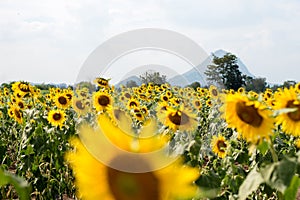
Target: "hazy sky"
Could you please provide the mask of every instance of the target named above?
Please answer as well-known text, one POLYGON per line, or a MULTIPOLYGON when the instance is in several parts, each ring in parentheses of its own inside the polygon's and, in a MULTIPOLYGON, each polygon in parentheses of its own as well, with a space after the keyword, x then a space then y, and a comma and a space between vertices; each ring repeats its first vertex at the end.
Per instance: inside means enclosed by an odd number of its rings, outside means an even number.
POLYGON ((251 73, 259 77, 266 77, 267 81, 280 83, 286 80, 293 80, 300 81, 300 0, 215 0, 207 1, 159 0, 155 1, 97 0, 53 0, 49 1, 31 0, 0 0, 0 57, 1 63, 0 82, 7 82, 15 80, 23 80, 42 83, 55 82, 62 82, 73 83, 76 79, 80 68, 91 52, 99 45, 110 38, 123 32, 140 28, 159 28, 172 30, 185 35, 199 44, 208 54, 219 49, 223 49, 237 55, 244 63, 251 73))

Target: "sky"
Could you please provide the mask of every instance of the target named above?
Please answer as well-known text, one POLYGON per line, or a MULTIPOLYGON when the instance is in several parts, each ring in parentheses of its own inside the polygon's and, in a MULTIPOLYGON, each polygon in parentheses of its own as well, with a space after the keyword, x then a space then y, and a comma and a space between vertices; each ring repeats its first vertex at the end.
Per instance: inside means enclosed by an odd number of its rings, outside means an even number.
POLYGON ((131 30, 143 28, 154 28, 167 29, 183 34, 197 43, 209 54, 219 49, 225 50, 238 56, 247 67, 250 72, 258 77, 265 77, 269 83, 282 83, 286 80, 300 81, 300 0, 213 0, 209 1, 155 0, 132 1, 126 0, 54 0, 50 1, 30 0, 0 0, 0 83, 21 80, 38 83, 74 83, 83 64, 91 53, 104 42, 117 35, 131 30))

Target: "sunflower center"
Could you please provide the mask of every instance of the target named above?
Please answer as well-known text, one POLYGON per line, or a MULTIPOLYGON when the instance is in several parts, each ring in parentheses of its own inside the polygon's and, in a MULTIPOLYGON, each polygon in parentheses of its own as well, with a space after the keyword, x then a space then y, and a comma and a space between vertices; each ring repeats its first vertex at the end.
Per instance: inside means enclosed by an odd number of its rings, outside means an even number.
POLYGON ((22 109, 25 107, 23 103, 24 102, 18 102, 18 106, 22 109))
POLYGON ((163 96, 163 100, 166 101, 168 101, 168 97, 167 96, 163 96))
POLYGON ((182 111, 180 116, 178 110, 174 115, 170 114, 168 117, 171 122, 176 125, 183 125, 188 123, 189 121, 189 116, 188 116, 184 113, 182 111))
POLYGON ((245 102, 238 102, 236 105, 236 109, 238 117, 244 122, 250 125, 255 127, 259 127, 262 123, 263 119, 259 114, 257 110, 253 105, 249 106, 246 105, 245 102))
POLYGON ((211 91, 213 95, 213 96, 217 96, 218 94, 217 90, 216 89, 212 89, 212 91, 211 91))
POLYGON ((222 140, 218 140, 217 143, 218 150, 222 152, 225 152, 226 147, 227 147, 226 143, 222 140))
POLYGON ((63 96, 61 96, 58 98, 58 102, 62 105, 66 105, 67 103, 67 99, 63 96))
POLYGON ((102 95, 104 96, 100 96, 98 99, 98 103, 102 106, 107 106, 110 102, 110 101, 109 97, 102 95))
POLYGON ((16 117, 20 119, 21 117, 22 119, 22 116, 19 110, 15 110, 15 112, 14 112, 16 117))
POLYGON ((297 110, 292 112, 287 113, 288 117, 292 120, 296 122, 300 121, 300 105, 295 105, 293 100, 292 100, 288 101, 288 102, 286 106, 288 108, 297 108, 297 110))
MULTIPOLYGON (((121 200, 159 200, 159 181, 155 175, 151 172, 137 173, 133 173, 121 171, 107 166, 107 172, 108 182, 109 188, 114 199, 121 200)), ((145 160, 139 159, 134 159, 129 156, 118 156, 111 161, 112 166, 122 166, 126 165, 128 168, 128 164, 134 168, 137 168, 137 166, 141 167, 149 167, 145 160)))
POLYGON ((129 99, 130 97, 131 99, 131 95, 129 93, 125 93, 124 96, 129 99))
POLYGON ((54 113, 53 116, 53 118, 55 121, 59 121, 62 117, 63 116, 59 113, 54 113))
POLYGON ((195 101, 195 106, 198 107, 200 106, 200 102, 199 101, 195 101))
POLYGON ((75 103, 77 108, 81 110, 85 109, 84 108, 84 106, 80 100, 77 100, 79 101, 75 101, 77 102, 75 103))
POLYGON ((133 101, 132 100, 129 104, 130 108, 131 107, 137 106, 137 103, 133 101))

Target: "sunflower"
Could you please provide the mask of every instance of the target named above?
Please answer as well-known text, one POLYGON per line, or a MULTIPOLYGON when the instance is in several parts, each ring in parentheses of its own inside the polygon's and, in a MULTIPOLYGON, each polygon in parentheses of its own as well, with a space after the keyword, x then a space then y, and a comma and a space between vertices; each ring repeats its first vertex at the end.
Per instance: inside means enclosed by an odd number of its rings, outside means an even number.
POLYGON ((300 92, 300 82, 298 82, 294 87, 297 93, 299 94, 300 92))
POLYGON ((271 116, 270 111, 265 108, 259 101, 250 101, 245 95, 237 93, 234 94, 228 93, 225 98, 225 103, 220 109, 227 123, 229 128, 236 128, 240 135, 247 141, 255 144, 264 138, 269 139, 269 137, 272 133, 274 119, 271 116))
POLYGON ((87 106, 85 100, 80 98, 73 98, 73 107, 74 111, 79 115, 77 116, 82 116, 87 114, 89 110, 89 106, 87 106))
POLYGON ((161 100, 167 102, 169 101, 169 97, 165 94, 162 94, 160 97, 161 100))
POLYGON ((20 109, 21 108, 19 108, 16 106, 12 105, 9 109, 8 112, 9 116, 19 123, 20 124, 22 124, 23 120, 22 113, 20 109))
POLYGON ((150 200, 166 200, 192 197, 196 194, 197 188, 193 182, 199 177, 199 170, 186 166, 182 166, 182 159, 173 160, 164 166, 157 168, 155 166, 159 159, 161 161, 171 159, 162 153, 157 158, 156 162, 143 156, 145 152, 150 153, 154 152, 154 149, 161 140, 156 137, 142 141, 139 150, 132 150, 131 145, 133 138, 116 127, 103 114, 97 122, 102 122, 98 131, 93 130, 88 126, 84 126, 79 130, 80 140, 76 138, 70 141, 75 150, 66 153, 66 159, 74 172, 77 190, 77 197, 88 200, 100 199, 107 200, 129 200, 133 199, 150 200), (117 146, 108 146, 109 142, 102 139, 107 135, 110 141, 117 146), (120 151, 120 148, 128 152, 120 151), (103 154, 104 151, 111 153, 103 154))
POLYGON ((196 115, 189 109, 187 107, 181 106, 180 108, 176 109, 175 109, 171 107, 166 107, 166 110, 159 113, 158 111, 157 115, 158 119, 166 126, 167 126, 174 131, 179 130, 183 131, 184 130, 190 131, 195 129, 195 128, 197 124, 196 115))
POLYGON ((93 98, 93 104, 97 111, 104 111, 108 109, 109 110, 111 109, 113 101, 112 103, 112 100, 111 95, 109 93, 105 92, 97 91, 99 92, 94 93, 93 98))
POLYGON ((239 87, 237 92, 242 94, 245 93, 245 88, 244 87, 240 87, 240 89, 239 87))
POLYGON ((219 96, 219 92, 216 86, 212 85, 209 87, 209 92, 211 97, 216 98, 219 96))
POLYGON ((22 100, 18 99, 15 104, 22 110, 23 110, 27 107, 26 106, 25 104, 22 100))
POLYGON ((57 93, 54 98, 55 104, 58 108, 65 109, 66 109, 71 105, 71 101, 68 96, 64 93, 57 93))
POLYGON ((63 125, 66 120, 66 115, 64 111, 60 110, 52 110, 48 113, 48 117, 47 119, 50 124, 54 126, 59 126, 61 129, 63 125))
POLYGON ((200 109, 201 111, 202 105, 201 100, 197 98, 195 98, 192 103, 194 108, 199 111, 200 109))
POLYGON ((300 149, 300 139, 298 138, 297 138, 294 143, 297 149, 300 149))
POLYGON ((288 109, 292 109, 293 110, 288 110, 277 115, 276 120, 276 124, 279 125, 281 124, 282 129, 285 133, 290 134, 296 136, 300 136, 300 100, 297 96, 296 90, 293 88, 287 89, 289 88, 285 88, 284 90, 275 94, 275 101, 273 109, 276 110, 288 109))
POLYGON ((122 92, 122 97, 123 95, 126 99, 130 99, 131 97, 131 95, 128 91, 124 92, 126 91, 122 92))
POLYGON ((30 94, 32 91, 32 87, 29 83, 21 81, 19 81, 12 84, 12 90, 15 92, 19 92, 25 95, 28 94, 30 94))
POLYGON ((226 140, 224 136, 218 135, 220 136, 213 136, 211 143, 212 149, 213 152, 221 158, 224 158, 226 155, 228 146, 226 140))
POLYGON ((133 108, 141 106, 140 105, 140 104, 138 100, 134 98, 130 98, 132 99, 128 100, 127 105, 127 109, 129 110, 133 108))
POLYGON ((109 84, 108 84, 110 79, 98 78, 97 78, 93 81, 100 87, 105 87, 105 88, 109 86, 109 84))
POLYGON ((142 112, 139 108, 137 108, 137 107, 133 109, 132 112, 133 117, 138 121, 143 121, 144 120, 144 116, 142 112))

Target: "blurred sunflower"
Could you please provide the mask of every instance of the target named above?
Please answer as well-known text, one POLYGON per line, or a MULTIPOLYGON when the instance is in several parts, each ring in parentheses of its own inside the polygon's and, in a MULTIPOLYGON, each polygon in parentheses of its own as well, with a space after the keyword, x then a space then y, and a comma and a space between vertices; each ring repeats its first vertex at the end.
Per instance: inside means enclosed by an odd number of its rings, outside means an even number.
POLYGON ((220 109, 227 123, 229 128, 236 128, 240 135, 247 141, 255 144, 264 138, 269 139, 269 137, 272 133, 273 126, 274 120, 271 116, 271 112, 264 106, 258 101, 250 101, 245 95, 238 93, 232 94, 228 93, 225 98, 225 103, 220 109))
POLYGON ((80 98, 73 98, 73 107, 74 111, 79 115, 77 116, 83 116, 87 114, 89 110, 89 106, 86 105, 84 99, 80 98))
POLYGON ((212 151, 217 155, 219 156, 217 157, 224 158, 226 155, 228 146, 226 140, 224 136, 218 135, 220 136, 213 136, 212 141, 211 140, 212 151))
POLYGON ((219 92, 216 86, 212 85, 209 87, 209 92, 211 97, 216 98, 219 96, 219 92))
POLYGON ((195 129, 197 125, 196 115, 192 112, 192 110, 186 107, 182 106, 178 109, 177 109, 170 107, 166 107, 166 110, 157 114, 158 119, 166 126, 167 126, 174 131, 179 130, 185 130, 190 131, 195 129))
POLYGON ((111 95, 109 93, 105 92, 98 91, 93 94, 93 104, 95 108, 97 111, 101 111, 110 110, 112 106, 113 101, 112 100, 111 95))
POLYGON ((289 88, 285 88, 283 91, 275 93, 275 101, 273 109, 275 110, 290 109, 291 109, 291 111, 287 110, 286 112, 282 112, 276 116, 276 124, 279 125, 281 124, 282 129, 285 133, 290 134, 296 136, 300 136, 300 100, 297 96, 296 90, 293 88, 287 89, 289 88))
POLYGON ((200 109, 201 111, 202 105, 201 100, 199 98, 195 98, 192 103, 194 108, 199 111, 200 109))
POLYGON ((153 152, 163 144, 162 140, 156 137, 139 141, 141 144, 139 149, 133 151, 131 145, 133 138, 112 124, 103 114, 97 122, 101 122, 99 131, 95 131, 87 126, 83 126, 79 132, 80 137, 84 143, 77 139, 70 140, 74 150, 67 153, 66 158, 74 172, 78 197, 87 200, 101 199, 106 200, 168 200, 182 198, 191 198, 196 194, 197 188, 193 182, 199 177, 199 170, 187 166, 183 166, 181 159, 174 161, 162 168, 158 169, 154 167, 158 162, 169 158, 164 154, 160 154, 157 161, 140 156, 135 157, 130 154, 118 153, 112 146, 111 148, 105 145, 102 140, 103 135, 108 136, 111 141, 116 145, 117 149, 121 148, 128 152, 135 152, 135 155, 142 155, 138 153, 153 152), (103 156, 103 150, 111 153, 105 157, 107 161, 100 160, 99 157, 103 156), (125 167, 133 171, 123 170, 125 167), (139 172, 140 168, 145 170, 139 172))
POLYGON ((300 82, 298 82, 294 87, 297 93, 299 94, 300 92, 300 82))
POLYGON ((63 125, 66 120, 66 115, 64 111, 60 110, 52 110, 50 111, 49 111, 47 119, 50 124, 54 126, 59 126, 61 129, 63 125))

